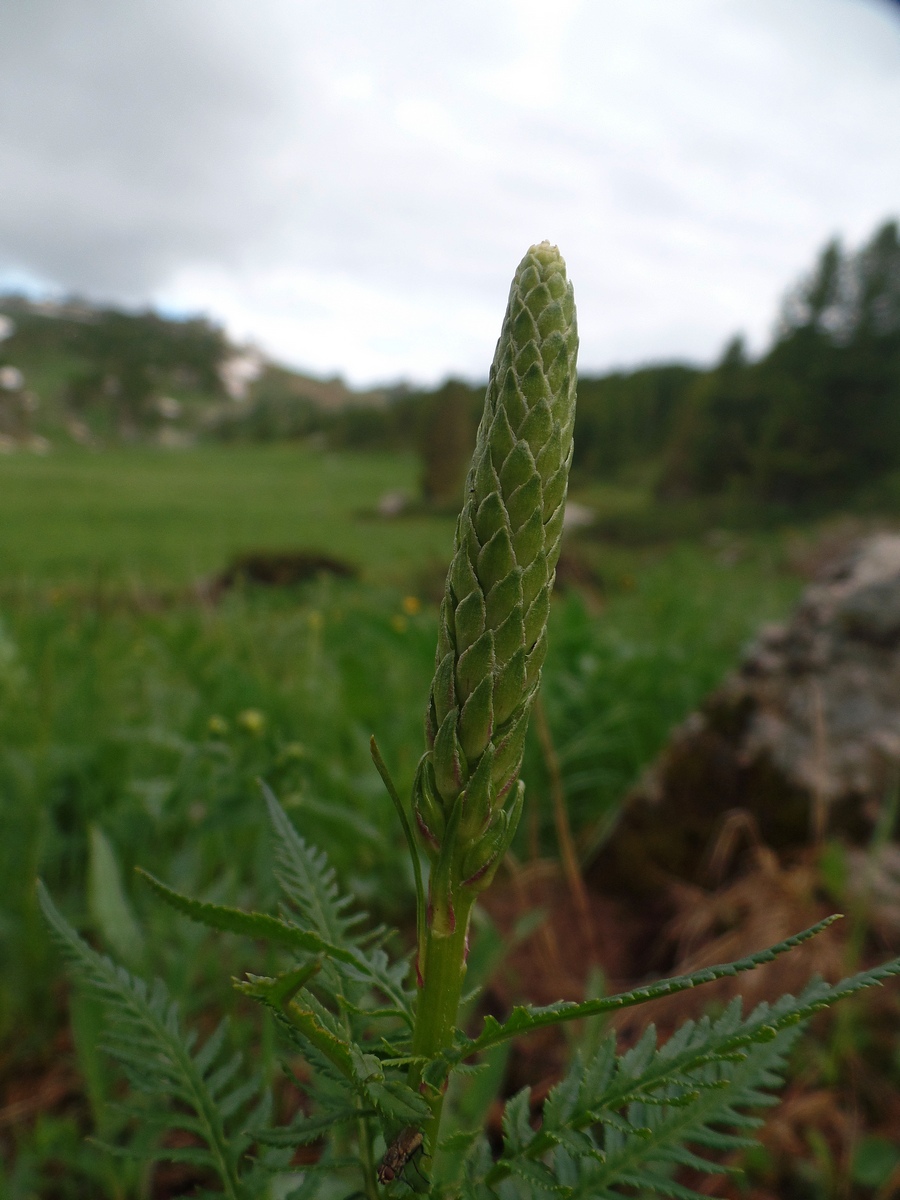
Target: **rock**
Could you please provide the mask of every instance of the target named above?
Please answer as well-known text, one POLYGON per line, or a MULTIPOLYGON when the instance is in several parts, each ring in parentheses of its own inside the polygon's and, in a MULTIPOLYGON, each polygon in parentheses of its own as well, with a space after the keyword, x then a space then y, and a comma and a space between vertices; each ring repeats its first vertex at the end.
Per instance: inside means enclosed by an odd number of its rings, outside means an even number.
POLYGON ((595 522, 596 518, 595 510, 583 504, 568 500, 565 506, 563 522, 563 527, 566 532, 589 527, 595 522))
POLYGON ((618 824, 588 871, 592 884, 602 890, 648 894, 674 879, 696 884, 707 883, 709 855, 728 812, 737 809, 749 813, 762 840, 776 850, 791 852, 828 833, 860 846, 870 838, 883 807, 900 780, 900 536, 881 534, 858 541, 849 552, 827 565, 805 593, 789 623, 763 626, 736 671, 673 733, 668 744, 624 802, 618 824))
POLYGON ((409 497, 404 491, 395 490, 384 493, 378 500, 377 509, 378 515, 388 519, 400 516, 409 508, 409 497))

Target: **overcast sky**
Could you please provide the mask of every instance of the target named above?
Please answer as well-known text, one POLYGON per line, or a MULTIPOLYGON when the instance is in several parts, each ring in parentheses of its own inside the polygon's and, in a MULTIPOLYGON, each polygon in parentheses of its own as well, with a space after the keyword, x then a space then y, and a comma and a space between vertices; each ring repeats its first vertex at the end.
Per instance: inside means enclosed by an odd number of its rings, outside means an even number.
POLYGON ((513 270, 530 243, 549 237, 566 255, 579 307, 582 371, 670 358, 710 361, 739 329, 757 350, 766 345, 783 292, 832 234, 855 246, 900 206, 900 5, 881 0, 183 0, 0 0, 0 287, 20 286, 211 315, 276 358, 321 374, 341 373, 355 385, 401 378, 430 383, 450 373, 485 377, 513 270))

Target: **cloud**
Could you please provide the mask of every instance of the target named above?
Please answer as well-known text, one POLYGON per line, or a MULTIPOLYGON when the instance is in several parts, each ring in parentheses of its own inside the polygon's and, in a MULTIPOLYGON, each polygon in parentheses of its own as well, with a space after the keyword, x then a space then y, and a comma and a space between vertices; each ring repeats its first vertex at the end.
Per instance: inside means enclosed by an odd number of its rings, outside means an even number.
POLYGON ((781 292, 830 234, 842 233, 855 242, 900 204, 900 23, 895 6, 863 0, 637 0, 558 0, 551 20, 538 0, 461 0, 445 7, 404 0, 258 0, 252 7, 239 0, 33 0, 5 7, 0 23, 0 180, 0 273, 108 300, 205 310, 289 362, 361 382, 403 376, 431 381, 450 371, 476 376, 486 373, 512 269, 529 243, 549 236, 566 254, 579 298, 583 366, 593 368, 670 356, 708 358, 739 327, 763 345, 781 292))

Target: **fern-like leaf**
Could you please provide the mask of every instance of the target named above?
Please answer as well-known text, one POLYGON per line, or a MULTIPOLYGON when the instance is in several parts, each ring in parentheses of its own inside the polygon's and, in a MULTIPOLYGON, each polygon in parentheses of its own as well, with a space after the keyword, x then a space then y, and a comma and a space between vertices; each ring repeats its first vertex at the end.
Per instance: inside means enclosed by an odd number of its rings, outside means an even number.
POLYGON ((357 929, 365 919, 365 913, 348 913, 353 904, 353 898, 339 891, 334 870, 323 852, 307 844, 298 833, 271 790, 263 782, 262 787, 275 837, 276 876, 284 894, 290 917, 319 936, 330 949, 325 952, 330 961, 324 967, 333 995, 340 996, 345 989, 349 1011, 359 1007, 360 997, 367 988, 377 987, 391 1002, 397 1015, 409 1026, 412 1022, 412 993, 403 985, 410 968, 405 961, 392 963, 379 944, 370 945, 373 936, 357 929))
POLYGON ((223 1024, 196 1050, 196 1036, 182 1032, 177 1006, 160 980, 151 986, 87 945, 61 916, 43 885, 39 883, 39 898, 44 914, 78 977, 101 997, 109 1023, 105 1046, 121 1064, 133 1088, 154 1101, 153 1118, 161 1133, 170 1130, 184 1130, 200 1139, 201 1146, 176 1149, 157 1146, 152 1157, 157 1160, 181 1158, 214 1171, 220 1179, 224 1194, 231 1200, 250 1200, 250 1194, 241 1178, 240 1158, 248 1143, 244 1137, 230 1138, 231 1126, 236 1123, 238 1135, 251 1102, 261 1090, 257 1079, 247 1079, 246 1069, 239 1056, 224 1059, 225 1031, 223 1024))
POLYGON ((299 914, 305 926, 314 930, 326 941, 335 945, 359 942, 352 929, 364 919, 363 914, 346 915, 353 902, 352 897, 339 891, 334 870, 323 852, 308 845, 298 833, 269 787, 261 783, 270 818, 275 834, 276 876, 288 902, 299 914))
POLYGON ((676 1200, 699 1200, 699 1194, 678 1183, 672 1175, 680 1167, 719 1173, 723 1168, 703 1152, 732 1151, 753 1143, 750 1134, 762 1122, 753 1112, 776 1102, 770 1092, 781 1085, 787 1053, 806 1019, 830 1004, 900 974, 900 958, 832 986, 819 981, 810 985, 800 997, 784 996, 774 1005, 762 1004, 744 1019, 739 998, 733 1001, 719 1018, 686 1023, 659 1049, 652 1026, 633 1049, 617 1059, 613 1037, 608 1038, 586 1063, 577 1057, 568 1075, 547 1097, 540 1129, 534 1132, 528 1120, 527 1093, 521 1093, 506 1106, 503 1157, 485 1170, 483 1146, 471 1152, 465 1195, 471 1200, 514 1194, 523 1197, 563 1193, 572 1200, 620 1197, 624 1191, 672 1197, 676 1200))

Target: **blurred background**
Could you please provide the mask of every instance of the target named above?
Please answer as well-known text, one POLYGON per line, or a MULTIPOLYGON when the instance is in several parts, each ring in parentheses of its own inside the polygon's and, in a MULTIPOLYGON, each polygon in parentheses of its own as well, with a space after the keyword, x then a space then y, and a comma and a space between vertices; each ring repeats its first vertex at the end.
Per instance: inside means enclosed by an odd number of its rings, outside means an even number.
MULTIPOLYGON (((900 949, 900 540, 900 4, 882 0, 556 0, 463 0, 449 7, 406 2, 36 0, 0 8, 0 864, 0 1199, 187 1196, 204 1181, 185 1164, 153 1171, 104 1155, 85 1135, 127 1141, 118 1080, 97 1048, 98 1011, 70 988, 36 909, 32 880, 40 873, 72 922, 136 971, 164 976, 192 1019, 235 1010, 235 1039, 263 1058, 287 1116, 297 1099, 272 1066, 271 1034, 229 998, 226 977, 259 966, 245 948, 202 936, 147 896, 131 876, 138 862, 181 889, 229 903, 272 904, 270 853, 255 779, 268 780, 305 836, 324 847, 353 893, 409 940, 414 887, 397 869, 395 817, 367 756, 371 732, 406 789, 419 756, 444 570, 510 279, 527 246, 547 237, 565 253, 578 304, 581 348, 575 459, 542 698, 524 769, 531 809, 483 927, 507 936, 534 906, 545 922, 487 982, 495 1003, 581 994, 602 975, 611 986, 760 947, 837 908, 852 917, 805 970, 835 974, 900 949)), ((744 1197, 900 1196, 900 1010, 889 996, 817 1027, 801 1048, 789 1097, 746 1166, 744 1197)), ((558 1046, 512 1058, 506 1089, 552 1081, 558 1046)))

